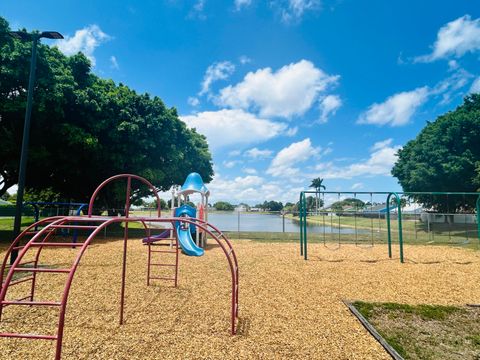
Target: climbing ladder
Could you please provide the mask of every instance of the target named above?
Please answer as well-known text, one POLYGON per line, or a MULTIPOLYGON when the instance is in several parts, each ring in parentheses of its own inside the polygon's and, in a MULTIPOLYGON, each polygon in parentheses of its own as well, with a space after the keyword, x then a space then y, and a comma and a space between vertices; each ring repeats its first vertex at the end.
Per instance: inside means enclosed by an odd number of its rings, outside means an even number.
POLYGON ((178 281, 178 270, 179 252, 178 241, 175 233, 175 229, 171 230, 173 236, 164 238, 158 238, 151 236, 151 228, 147 228, 147 236, 144 240, 144 245, 148 246, 147 275, 147 286, 150 286, 152 280, 157 280, 174 281, 174 287, 177 287, 178 281), (158 268, 159 271, 154 271, 153 268, 158 268), (167 271, 167 275, 163 274, 167 271), (159 272, 162 273, 160 277, 159 272))
POLYGON ((8 306, 55 307, 59 309, 59 314, 56 334, 14 333, 16 332, 0 333, 0 337, 52 340, 57 342, 55 358, 60 360, 66 307, 69 292, 76 269, 82 256, 92 239, 101 228, 111 220, 107 218, 63 217, 55 217, 42 220, 30 226, 17 237, 8 250, 0 271, 0 277, 2 284, 0 295, 0 322, 4 309, 8 306), (59 301, 35 300, 36 279, 38 273, 49 274, 67 274, 62 295, 59 301), (77 254, 71 267, 67 268, 46 267, 39 264, 40 254, 44 248, 74 248, 77 254), (71 229, 79 231, 87 231, 91 233, 83 243, 75 242, 59 242, 53 241, 54 235, 58 232, 71 229), (12 287, 25 282, 31 282, 30 290, 27 295, 18 299, 12 299, 7 296, 12 287), (12 250, 19 250, 18 256, 9 267, 8 272, 5 277, 6 263, 12 250), (34 261, 23 261, 27 254, 34 252, 34 261), (22 241, 28 236, 32 236, 26 244, 21 245, 22 241), (34 231, 30 229, 42 226, 40 230, 34 231), (30 274, 25 277, 17 276, 23 273, 30 274))
MULTIPOLYGON (((231 334, 235 336, 239 309, 239 276, 238 261, 233 247, 230 241, 223 232, 213 225, 203 220, 194 218, 173 218, 151 219, 148 221, 161 222, 166 222, 172 224, 180 221, 193 224, 200 230, 211 236, 218 244, 226 256, 231 273, 232 284, 231 319, 231 334)), ((152 254, 156 251, 163 252, 168 250, 157 250, 151 245, 148 250, 148 263, 151 264, 152 254)), ((178 270, 178 242, 175 235, 173 238, 175 242, 177 268, 178 270)), ((151 272, 151 265, 148 265, 147 276, 147 284, 150 284, 149 280, 155 278, 150 276, 151 272)), ((159 246, 169 246, 169 244, 159 242, 159 246)), ((178 272, 176 269, 175 284, 178 272)), ((170 242, 172 239, 168 238, 170 242)))

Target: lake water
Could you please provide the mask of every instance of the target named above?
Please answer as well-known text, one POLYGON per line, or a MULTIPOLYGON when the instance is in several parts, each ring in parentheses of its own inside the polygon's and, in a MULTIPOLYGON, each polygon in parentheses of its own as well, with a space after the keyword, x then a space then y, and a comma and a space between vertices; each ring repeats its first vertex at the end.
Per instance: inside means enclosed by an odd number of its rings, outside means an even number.
MULTIPOLYGON (((208 221, 223 231, 259 232, 284 232, 298 233, 300 230, 299 222, 295 220, 276 214, 239 213, 235 212, 227 213, 222 213, 212 212, 208 214, 208 221)), ((322 224, 307 224, 308 228, 308 232, 320 233, 333 231, 337 233, 339 231, 338 227, 322 226, 322 224)), ((355 233, 355 230, 351 228, 340 228, 340 233, 345 234, 351 234, 355 233)))

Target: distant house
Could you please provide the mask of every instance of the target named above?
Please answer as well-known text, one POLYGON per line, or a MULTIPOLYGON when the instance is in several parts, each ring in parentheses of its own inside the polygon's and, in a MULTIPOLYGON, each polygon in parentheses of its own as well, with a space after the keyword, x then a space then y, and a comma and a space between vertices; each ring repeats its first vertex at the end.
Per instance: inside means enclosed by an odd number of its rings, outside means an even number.
MULTIPOLYGON (((384 204, 366 205, 364 208, 362 212, 365 213, 373 213, 378 214, 376 213, 385 214, 387 211, 387 207, 386 203, 382 203, 384 204)), ((396 207, 392 205, 391 207, 390 205, 390 212, 393 212, 394 209, 396 209, 396 207)))
POLYGON ((237 206, 236 206, 234 210, 237 212, 244 212, 248 211, 249 207, 247 205, 241 204, 237 206))
POLYGON ((262 212, 263 210, 263 209, 256 207, 252 207, 251 209, 250 207, 250 212, 262 212))
POLYGON ((436 213, 423 212, 420 216, 420 221, 427 223, 444 223, 467 224, 477 224, 477 219, 476 214, 465 214, 459 213, 448 215, 436 213))
MULTIPOLYGON (((421 204, 415 203, 410 203, 403 207, 402 208, 402 214, 410 214, 415 215, 420 214, 426 211, 427 210, 420 205, 421 204)), ((397 212, 397 208, 395 204, 394 206, 392 206, 396 209, 392 212, 397 212)))

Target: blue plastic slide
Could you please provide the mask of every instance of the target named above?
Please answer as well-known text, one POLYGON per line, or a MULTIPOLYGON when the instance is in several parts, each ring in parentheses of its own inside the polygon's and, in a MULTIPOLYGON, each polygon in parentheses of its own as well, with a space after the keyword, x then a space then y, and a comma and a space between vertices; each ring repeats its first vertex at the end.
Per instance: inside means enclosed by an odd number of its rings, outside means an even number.
MULTIPOLYGON (((201 256, 204 254, 204 250, 196 245, 192 237, 190 229, 191 225, 177 221, 175 225, 176 227, 178 239, 183 252, 189 256, 201 256)), ((196 211, 197 210, 187 205, 183 205, 175 210, 175 216, 178 217, 186 216, 195 218, 196 211)))

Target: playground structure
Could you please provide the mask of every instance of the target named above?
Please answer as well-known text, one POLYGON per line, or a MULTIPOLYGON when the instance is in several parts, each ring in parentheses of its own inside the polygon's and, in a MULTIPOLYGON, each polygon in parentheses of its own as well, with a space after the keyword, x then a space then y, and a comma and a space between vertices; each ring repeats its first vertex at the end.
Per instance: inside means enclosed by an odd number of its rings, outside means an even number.
POLYGON ((452 226, 459 218, 463 220, 464 241, 458 245, 464 245, 469 243, 471 238, 477 238, 480 242, 480 193, 470 192, 350 192, 302 191, 300 195, 299 208, 300 234, 300 253, 306 261, 308 257, 308 236, 307 215, 312 215, 307 208, 307 195, 314 195, 316 199, 322 206, 313 213, 323 226, 322 240, 325 247, 331 250, 338 250, 341 245, 341 229, 347 227, 354 230, 348 235, 353 238, 354 244, 360 247, 372 247, 376 239, 381 241, 381 219, 385 219, 386 240, 388 249, 388 256, 392 259, 392 241, 394 229, 392 222, 397 220, 399 253, 400 262, 404 263, 404 240, 405 236, 404 221, 413 217, 415 239, 417 239, 417 219, 427 223, 427 230, 430 244, 435 242, 435 233, 433 228, 435 217, 440 217, 446 224, 448 235, 448 240, 452 240, 452 226), (403 210, 414 198, 420 198, 431 203, 435 200, 441 202, 446 209, 445 213, 437 213, 432 210, 420 214, 416 209, 410 214, 403 210), (342 207, 325 208, 325 196, 332 198, 337 197, 337 204, 348 196, 351 206, 346 209, 342 207), (370 219, 370 224, 368 232, 359 224, 359 219, 370 219), (347 226, 340 223, 342 217, 351 219, 347 226), (469 236, 469 228, 474 226, 476 221, 476 233, 469 236), (373 202, 373 196, 381 197, 385 200, 380 203, 373 202), (475 213, 467 213, 468 208, 475 208, 475 213), (367 202, 359 201, 361 196, 368 198, 367 202), (330 231, 329 238, 327 241, 327 227, 330 231), (374 223, 378 221, 378 228, 374 228, 374 223), (463 213, 456 212, 459 208, 463 213), (338 232, 333 232, 336 227, 338 232))
MULTIPOLYGON (((208 221, 208 198, 210 194, 201 177, 198 173, 190 173, 176 195, 178 205, 177 209, 172 207, 172 216, 177 217, 197 218, 202 221, 208 221), (200 194, 201 200, 196 209, 187 203, 191 194, 200 194)), ((207 241, 205 232, 191 224, 187 229, 186 223, 177 222, 176 225, 177 236, 184 252, 188 255, 193 256, 202 256, 207 241), (192 234, 195 239, 193 242, 192 234)), ((175 193, 172 191, 172 204, 174 203, 175 197, 175 193)))
MULTIPOLYGON (((153 237, 152 230, 147 224, 152 223, 160 223, 169 224, 176 232, 176 224, 181 223, 191 224, 206 233, 217 243, 224 253, 228 263, 231 275, 231 334, 235 335, 238 316, 239 285, 238 278, 239 272, 237 258, 231 243, 219 229, 205 221, 192 218, 161 218, 160 199, 155 187, 144 178, 130 174, 120 174, 106 180, 98 186, 90 199, 87 216, 56 216, 42 219, 26 228, 12 243, 6 253, 0 269, 0 280, 1 284, 0 299, 0 322, 6 307, 11 306, 20 306, 27 310, 33 307, 55 307, 59 309, 57 331, 55 335, 10 332, 6 333, 0 333, 0 337, 56 341, 55 359, 61 359, 66 310, 69 294, 76 271, 84 254, 88 247, 98 234, 107 226, 116 223, 124 223, 123 249, 119 320, 120 325, 124 323, 127 241, 129 237, 129 222, 141 223, 145 231, 147 238, 153 237), (112 217, 98 216, 93 216, 93 206, 101 190, 110 183, 121 179, 126 180, 125 216, 112 217), (158 206, 157 217, 130 217, 130 202, 133 179, 148 187, 156 198, 158 206), (35 300, 35 290, 38 285, 37 277, 39 273, 46 274, 63 274, 67 276, 60 301, 51 301, 35 300), (39 262, 43 248, 72 248, 78 251, 70 268, 49 267, 39 262), (86 238, 83 242, 55 242, 55 237, 61 230, 76 230, 82 233, 86 238), (19 299, 12 299, 7 296, 11 287, 28 281, 31 285, 27 295, 19 299), (18 256, 8 268, 7 263, 11 253, 16 250, 20 251, 18 256), (34 261, 24 261, 26 254, 33 255, 34 261), (24 273, 31 274, 27 276, 17 276, 24 273)), ((149 243, 149 252, 147 286, 153 278, 150 275, 150 266, 155 265, 173 268, 174 272, 172 276, 157 279, 173 281, 176 288, 178 281, 178 241, 170 250, 152 250, 149 243), (152 253, 167 253, 175 255, 174 263, 151 263, 150 257, 152 253)))
MULTIPOLYGON (((186 219, 184 218, 194 219, 200 222, 207 222, 208 197, 210 193, 199 174, 194 172, 188 175, 183 185, 176 192, 176 186, 172 187, 172 197, 171 201, 172 207, 172 217, 186 219), (190 195, 199 193, 201 196, 201 201, 196 208, 187 204, 190 195)), ((144 238, 142 242, 148 246, 149 265, 152 254, 152 247, 163 241, 170 241, 171 248, 175 242, 179 242, 183 253, 189 256, 203 256, 207 238, 207 233, 192 223, 188 223, 184 221, 176 221, 173 228, 164 230, 160 234, 144 238)), ((149 266, 149 275, 150 273, 150 264, 149 266)))

